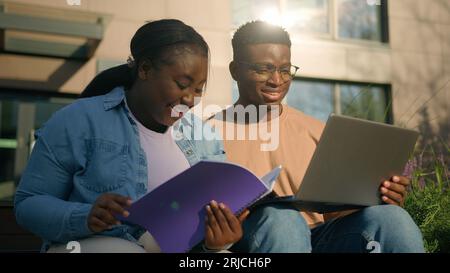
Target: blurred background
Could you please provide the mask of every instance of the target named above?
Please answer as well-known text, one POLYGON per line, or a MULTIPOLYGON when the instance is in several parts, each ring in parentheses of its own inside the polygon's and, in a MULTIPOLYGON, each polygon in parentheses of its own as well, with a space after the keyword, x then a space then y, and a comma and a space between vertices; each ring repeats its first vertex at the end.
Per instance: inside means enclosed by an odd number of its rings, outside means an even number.
MULTIPOLYGON (((129 42, 136 30, 146 21, 167 18, 177 18, 192 26, 204 36, 211 48, 211 73, 203 105, 217 104, 225 108, 237 99, 237 87, 229 75, 228 65, 232 58, 231 37, 238 26, 250 20, 259 19, 285 27, 292 37, 292 63, 301 67, 284 102, 324 121, 331 112, 394 124, 421 131, 421 138, 416 155, 412 156, 410 176, 418 182, 431 178, 433 184, 438 183, 436 164, 440 162, 439 176, 448 184, 448 171, 450 132, 450 0, 203 0, 18 0, 0 1, 0 235, 0 250, 34 251, 39 240, 16 226, 12 212, 12 202, 16 185, 26 164, 33 140, 32 135, 55 111, 74 100, 92 78, 101 71, 115 65, 125 63, 129 54, 129 42), (429 165, 432 173, 426 171, 429 165)), ((450 243, 450 232, 443 235, 450 243)))

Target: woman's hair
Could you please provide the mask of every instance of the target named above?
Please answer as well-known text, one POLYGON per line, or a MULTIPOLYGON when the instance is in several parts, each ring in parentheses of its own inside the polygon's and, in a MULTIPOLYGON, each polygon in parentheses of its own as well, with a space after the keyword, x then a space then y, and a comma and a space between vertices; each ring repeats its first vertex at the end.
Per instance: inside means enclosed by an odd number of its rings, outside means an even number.
POLYGON ((288 32, 280 26, 273 25, 263 21, 257 20, 255 21, 248 22, 240 26, 234 34, 232 40, 233 56, 234 60, 242 60, 246 53, 246 46, 248 45, 268 43, 282 44, 287 45, 290 49, 291 45, 291 41, 288 32))
POLYGON ((209 47, 201 35, 191 27, 176 19, 164 19, 161 20, 149 22, 139 28, 133 37, 130 44, 131 55, 127 64, 120 65, 106 70, 97 75, 87 86, 80 95, 82 97, 88 97, 106 94, 114 88, 118 86, 124 86, 129 89, 137 78, 138 68, 143 61, 150 61, 153 67, 158 67, 159 64, 170 64, 176 55, 164 54, 171 49, 182 48, 188 45, 193 45, 200 49, 200 53, 208 58, 209 54, 209 47))

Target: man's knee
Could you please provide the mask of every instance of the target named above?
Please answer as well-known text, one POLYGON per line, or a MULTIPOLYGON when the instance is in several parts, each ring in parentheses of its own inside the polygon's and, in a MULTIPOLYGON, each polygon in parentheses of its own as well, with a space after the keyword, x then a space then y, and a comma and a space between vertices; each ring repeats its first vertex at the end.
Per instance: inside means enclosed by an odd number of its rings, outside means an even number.
POLYGON ((269 225, 273 227, 273 231, 279 232, 283 232, 288 231, 292 229, 299 231, 303 231, 309 234, 310 230, 308 224, 299 211, 289 206, 282 204, 276 204, 274 205, 262 206, 258 208, 250 214, 251 219, 256 221, 260 224, 269 225))
POLYGON ((238 251, 251 252, 311 252, 311 235, 310 230, 305 220, 298 211, 285 205, 276 204, 257 208, 251 212, 248 218, 244 222, 244 235, 240 242, 235 245, 234 249, 238 251))
POLYGON ((381 205, 377 206, 374 206, 363 209, 362 213, 363 213, 365 219, 370 222, 378 225, 382 228, 387 228, 394 227, 397 229, 400 227, 404 228, 407 227, 417 227, 415 223, 407 211, 400 207, 395 205, 381 205))
POLYGON ((363 217, 365 221, 371 228, 376 237, 384 241, 386 251, 411 252, 423 252, 423 242, 422 235, 419 228, 406 210, 398 206, 392 205, 381 205, 367 208, 362 211, 363 217))

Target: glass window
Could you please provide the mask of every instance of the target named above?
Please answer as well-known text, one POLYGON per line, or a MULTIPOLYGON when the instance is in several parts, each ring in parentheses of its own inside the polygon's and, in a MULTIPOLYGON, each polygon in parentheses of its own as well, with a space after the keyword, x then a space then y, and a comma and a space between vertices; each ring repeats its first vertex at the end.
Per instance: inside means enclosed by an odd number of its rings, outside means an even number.
POLYGON ((390 99, 388 95, 387 87, 370 85, 341 83, 331 81, 327 82, 323 81, 305 80, 294 80, 286 97, 287 104, 305 113, 323 121, 326 121, 330 113, 336 113, 381 122, 390 122, 390 99))
POLYGON ((41 127, 51 116, 56 111, 74 100, 73 98, 62 98, 50 97, 17 95, 9 92, 7 93, 0 93, 0 156, 1 160, 0 169, 0 201, 12 201, 15 190, 15 186, 26 163, 34 140, 31 136, 35 130, 41 127), (18 139, 22 140, 20 145, 18 139))
POLYGON ((308 81, 292 81, 286 100, 287 104, 307 114, 315 117, 323 121, 326 121, 330 113, 334 112, 334 99, 333 95, 334 85, 331 83, 308 81))
POLYGON ((284 8, 283 20, 284 26, 294 31, 299 31, 305 33, 329 33, 329 0, 286 0, 284 8))
POLYGON ((382 37, 381 32, 381 8, 380 1, 346 0, 337 0, 338 20, 338 37, 343 38, 359 39, 368 40, 381 41, 382 37))
POLYGON ((389 112, 387 107, 388 105, 388 100, 385 89, 380 87, 366 86, 356 85, 340 84, 340 101, 342 114, 360 118, 381 122, 385 122, 389 120, 388 117, 389 112))
POLYGON ((387 3, 385 0, 232 0, 231 4, 232 8, 232 19, 233 27, 236 28, 249 21, 258 19, 266 21, 270 23, 283 26, 292 34, 296 33, 307 34, 318 34, 322 36, 324 34, 335 39, 343 38, 376 41, 385 41, 384 34, 387 29, 384 23, 387 3))
POLYGON ((267 21, 273 23, 278 24, 281 16, 280 5, 279 0, 232 0, 232 18, 233 26, 236 28, 245 23, 249 21, 258 19, 267 21))
POLYGON ((233 26, 236 28, 249 21, 258 19, 266 21, 273 24, 281 25, 286 28, 292 30, 300 31, 308 33, 329 33, 329 9, 328 0, 287 0, 283 1, 277 0, 232 0, 232 10, 233 26))

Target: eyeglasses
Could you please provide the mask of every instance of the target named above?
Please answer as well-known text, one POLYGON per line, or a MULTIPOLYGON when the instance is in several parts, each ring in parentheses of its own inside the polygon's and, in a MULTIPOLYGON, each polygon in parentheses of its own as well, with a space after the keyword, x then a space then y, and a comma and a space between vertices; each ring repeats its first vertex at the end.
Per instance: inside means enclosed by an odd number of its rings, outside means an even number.
POLYGON ((251 63, 239 61, 236 62, 246 66, 253 71, 252 76, 255 81, 259 81, 263 82, 269 80, 277 70, 280 73, 281 79, 285 82, 292 80, 300 67, 293 65, 289 65, 278 68, 271 64, 265 64, 251 63))

